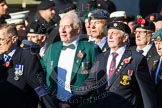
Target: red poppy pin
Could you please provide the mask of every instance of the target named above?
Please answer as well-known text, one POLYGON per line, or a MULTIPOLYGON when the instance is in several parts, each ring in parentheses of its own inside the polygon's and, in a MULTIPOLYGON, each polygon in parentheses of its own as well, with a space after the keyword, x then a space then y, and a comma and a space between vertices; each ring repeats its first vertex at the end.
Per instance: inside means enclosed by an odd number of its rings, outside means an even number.
POLYGON ((129 64, 131 59, 131 57, 127 57, 129 58, 126 58, 122 61, 126 64, 129 64))
POLYGON ((83 54, 80 50, 77 55, 78 58, 82 58, 83 56, 83 54))
POLYGON ((5 63, 5 67, 9 67, 10 65, 10 61, 8 61, 5 63))
POLYGON ((141 25, 144 25, 146 23, 145 19, 144 19, 141 17, 137 19, 137 23, 141 25))

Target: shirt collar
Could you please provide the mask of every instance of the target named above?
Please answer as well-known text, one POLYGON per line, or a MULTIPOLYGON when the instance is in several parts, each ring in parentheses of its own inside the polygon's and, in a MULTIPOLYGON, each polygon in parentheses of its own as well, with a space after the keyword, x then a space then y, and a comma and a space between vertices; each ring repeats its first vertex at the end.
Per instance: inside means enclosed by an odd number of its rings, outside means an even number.
MULTIPOLYGON (((115 52, 119 54, 123 54, 126 48, 126 45, 125 45, 121 47, 117 50, 115 52)), ((111 50, 110 53, 111 54, 114 52, 111 50)))

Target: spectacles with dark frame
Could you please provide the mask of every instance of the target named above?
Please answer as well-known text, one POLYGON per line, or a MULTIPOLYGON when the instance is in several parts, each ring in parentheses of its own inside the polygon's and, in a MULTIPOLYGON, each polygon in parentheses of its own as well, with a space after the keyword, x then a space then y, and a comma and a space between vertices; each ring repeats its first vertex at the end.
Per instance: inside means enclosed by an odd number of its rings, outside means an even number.
POLYGON ((151 31, 135 31, 134 34, 146 35, 147 34, 154 33, 151 31))

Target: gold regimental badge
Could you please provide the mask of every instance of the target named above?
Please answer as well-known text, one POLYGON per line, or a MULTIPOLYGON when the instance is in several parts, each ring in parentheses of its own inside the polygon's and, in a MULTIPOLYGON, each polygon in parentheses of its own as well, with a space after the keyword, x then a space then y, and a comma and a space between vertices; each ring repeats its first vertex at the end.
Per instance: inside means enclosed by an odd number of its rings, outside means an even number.
POLYGON ((129 85, 130 84, 129 80, 129 76, 127 75, 123 75, 121 79, 120 84, 125 85, 129 85))

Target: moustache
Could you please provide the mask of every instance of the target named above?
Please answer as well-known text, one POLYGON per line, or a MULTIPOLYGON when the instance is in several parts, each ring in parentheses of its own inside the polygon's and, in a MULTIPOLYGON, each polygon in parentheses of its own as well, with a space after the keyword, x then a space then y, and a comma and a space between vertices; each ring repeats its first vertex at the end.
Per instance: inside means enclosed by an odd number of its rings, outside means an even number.
POLYGON ((162 53, 162 50, 158 50, 156 51, 162 53))

